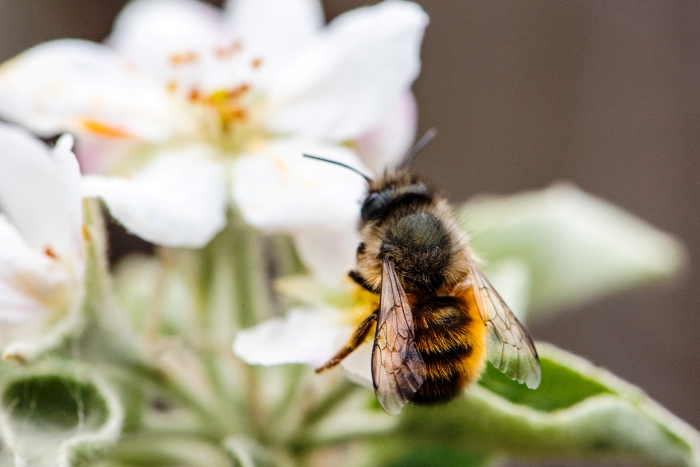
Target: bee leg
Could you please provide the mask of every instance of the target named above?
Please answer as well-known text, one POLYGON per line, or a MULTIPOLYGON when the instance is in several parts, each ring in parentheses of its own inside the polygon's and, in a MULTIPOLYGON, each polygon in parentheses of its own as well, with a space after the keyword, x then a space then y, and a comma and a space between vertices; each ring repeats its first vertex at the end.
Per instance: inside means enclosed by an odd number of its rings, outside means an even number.
POLYGON ((324 365, 322 367, 315 369, 316 373, 320 373, 337 365, 345 358, 356 349, 359 345, 363 343, 377 318, 378 310, 375 310, 371 315, 362 322, 354 332, 347 344, 333 357, 324 365))
POLYGON ((352 270, 348 274, 349 277, 356 283, 365 289, 371 292, 376 293, 377 293, 377 290, 373 289, 365 280, 365 279, 361 277, 357 271, 352 270))

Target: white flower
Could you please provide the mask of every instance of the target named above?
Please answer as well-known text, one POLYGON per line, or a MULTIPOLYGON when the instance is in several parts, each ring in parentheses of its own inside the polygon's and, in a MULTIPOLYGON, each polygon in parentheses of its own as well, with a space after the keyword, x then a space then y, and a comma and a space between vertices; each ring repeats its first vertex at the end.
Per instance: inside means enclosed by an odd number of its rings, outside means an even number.
POLYGON ((82 166, 103 175, 87 178, 85 195, 102 197, 113 216, 133 232, 150 241, 173 246, 203 246, 223 227, 229 196, 249 223, 264 229, 302 230, 320 225, 343 229, 353 223, 365 185, 363 179, 343 168, 301 158, 302 153, 312 153, 365 169, 356 151, 364 152, 373 168, 396 162, 413 139, 415 116, 407 93, 420 68, 419 51, 427 17, 418 5, 406 1, 390 0, 343 14, 324 28, 319 0, 234 0, 222 11, 192 0, 135 0, 121 12, 107 46, 76 40, 60 40, 37 46, 0 67, 0 115, 47 135, 68 130, 76 134, 82 166))
MULTIPOLYGON (((274 365, 294 363, 307 364, 317 368, 322 366, 329 360, 346 344, 357 325, 378 306, 378 296, 366 291, 349 280, 333 287, 325 285, 313 277, 295 277, 281 280, 278 285, 281 293, 306 304, 288 311, 284 317, 271 319, 237 334, 233 344, 233 352, 246 363, 260 365, 274 365)), ((371 354, 371 337, 341 362, 340 366, 349 378, 363 385, 371 386, 370 358, 371 354)), ((332 256, 328 261, 333 262, 332 256)))
POLYGON ((54 345, 67 330, 75 325, 82 301, 85 260, 80 187, 80 174, 77 161, 71 150, 73 137, 66 135, 61 137, 53 150, 49 150, 44 144, 23 130, 2 124, 0 131, 0 342, 5 358, 31 358, 44 349, 54 345))

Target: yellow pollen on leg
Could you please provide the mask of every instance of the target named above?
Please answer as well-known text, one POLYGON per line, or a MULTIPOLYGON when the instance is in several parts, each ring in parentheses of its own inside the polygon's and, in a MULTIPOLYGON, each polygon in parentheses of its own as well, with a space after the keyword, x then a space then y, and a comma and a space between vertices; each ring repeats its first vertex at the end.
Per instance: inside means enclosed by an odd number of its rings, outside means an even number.
MULTIPOLYGON (((379 308, 380 295, 371 292, 358 285, 353 283, 354 290, 352 294, 353 298, 353 306, 351 307, 350 320, 352 326, 357 327, 372 313, 379 308)), ((373 330, 368 334, 368 338, 374 338, 374 332, 373 330)))

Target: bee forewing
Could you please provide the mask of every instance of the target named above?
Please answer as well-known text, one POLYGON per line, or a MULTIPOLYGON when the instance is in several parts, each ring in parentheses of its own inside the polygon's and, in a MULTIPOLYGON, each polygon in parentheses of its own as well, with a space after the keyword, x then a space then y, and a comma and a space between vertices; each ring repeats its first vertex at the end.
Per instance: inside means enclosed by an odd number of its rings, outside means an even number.
POLYGON ((419 389, 425 378, 426 368, 414 342, 415 335, 412 316, 406 295, 395 272, 393 263, 385 258, 382 262, 382 280, 380 306, 372 357, 372 373, 375 392, 382 407, 388 414, 397 414, 419 389))
POLYGON ((541 379, 541 371, 538 355, 532 340, 525 329, 471 258, 470 259, 470 278, 475 300, 481 316, 489 331, 488 360, 508 377, 521 383, 525 383, 529 388, 534 389, 538 387, 541 379))

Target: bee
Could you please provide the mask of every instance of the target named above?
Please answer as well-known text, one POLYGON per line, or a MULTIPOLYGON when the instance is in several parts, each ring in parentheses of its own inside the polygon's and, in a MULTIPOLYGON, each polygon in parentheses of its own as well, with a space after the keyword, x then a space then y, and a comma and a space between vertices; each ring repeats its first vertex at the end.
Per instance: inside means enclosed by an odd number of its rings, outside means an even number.
MULTIPOLYGON (((365 341, 371 330, 375 330, 371 364, 371 370, 375 394, 384 411, 390 414, 398 414, 406 403, 429 404, 449 401, 461 394, 466 387, 480 378, 487 360, 507 376, 533 389, 539 387, 541 372, 537 351, 528 333, 481 271, 470 248, 467 234, 457 224, 446 201, 420 177, 405 168, 394 169, 373 180, 353 168, 341 163, 306 155, 312 158, 341 165, 362 175, 368 182, 368 193, 361 206, 359 227, 361 242, 357 247, 357 268, 348 275, 367 290, 380 295, 380 305, 357 328, 346 345, 317 372, 333 368, 365 341)), ((410 160, 425 143, 419 142, 412 152, 410 160)))

